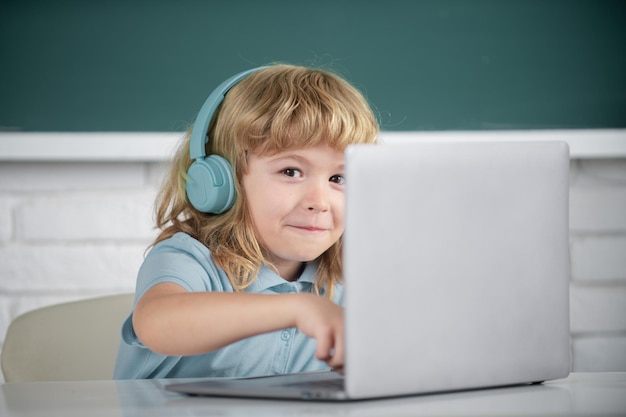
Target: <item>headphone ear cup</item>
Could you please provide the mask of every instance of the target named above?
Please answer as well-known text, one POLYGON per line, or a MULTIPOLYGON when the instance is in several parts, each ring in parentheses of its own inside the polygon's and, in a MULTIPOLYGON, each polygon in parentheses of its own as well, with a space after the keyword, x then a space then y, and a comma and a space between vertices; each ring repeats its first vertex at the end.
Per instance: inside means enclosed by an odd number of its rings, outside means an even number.
POLYGON ((187 196, 191 204, 200 212, 218 214, 222 213, 231 208, 234 202, 236 193, 232 168, 229 162, 223 157, 216 155, 211 155, 205 158, 197 158, 187 171, 186 188, 187 196))

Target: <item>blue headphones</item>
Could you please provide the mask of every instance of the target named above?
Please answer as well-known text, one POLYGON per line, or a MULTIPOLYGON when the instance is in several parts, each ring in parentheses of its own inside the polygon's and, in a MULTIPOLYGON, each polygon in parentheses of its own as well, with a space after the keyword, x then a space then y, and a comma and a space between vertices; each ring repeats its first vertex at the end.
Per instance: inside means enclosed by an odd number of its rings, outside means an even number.
POLYGON ((201 108, 195 121, 190 138, 190 157, 194 161, 187 171, 187 177, 185 185, 187 197, 194 208, 201 212, 219 214, 224 212, 231 208, 234 203, 236 195, 233 171, 230 163, 224 158, 218 155, 212 155, 206 156, 205 148, 208 141, 208 128, 216 110, 220 106, 229 90, 240 81, 249 75, 267 67, 259 67, 236 74, 219 85, 209 96, 201 108))

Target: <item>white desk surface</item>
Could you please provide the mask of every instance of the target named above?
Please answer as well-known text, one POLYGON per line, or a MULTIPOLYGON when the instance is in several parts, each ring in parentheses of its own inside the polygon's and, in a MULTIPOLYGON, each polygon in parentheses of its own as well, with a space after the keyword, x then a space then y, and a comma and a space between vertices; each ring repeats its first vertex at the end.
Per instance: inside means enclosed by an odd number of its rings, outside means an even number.
POLYGON ((7 383, 0 385, 0 416, 11 417, 45 417, 144 416, 156 417, 163 416, 380 416, 384 417, 403 416, 511 416, 515 415, 534 416, 604 416, 617 415, 626 416, 626 372, 609 373, 573 373, 568 378, 534 386, 522 386, 483 390, 426 395, 393 399, 363 401, 348 403, 325 403, 190 397, 164 391, 163 386, 172 380, 150 380, 7 383))

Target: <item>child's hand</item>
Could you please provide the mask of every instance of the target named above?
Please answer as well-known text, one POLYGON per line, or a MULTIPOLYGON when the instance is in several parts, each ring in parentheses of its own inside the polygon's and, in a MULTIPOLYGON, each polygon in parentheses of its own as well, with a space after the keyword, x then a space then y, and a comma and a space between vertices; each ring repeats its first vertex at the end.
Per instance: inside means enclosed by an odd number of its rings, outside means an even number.
POLYGON ((311 294, 299 294, 298 304, 295 307, 296 327, 306 335, 315 339, 317 344, 316 357, 320 360, 325 361, 332 369, 341 369, 344 364, 344 327, 343 308, 326 298, 311 294))

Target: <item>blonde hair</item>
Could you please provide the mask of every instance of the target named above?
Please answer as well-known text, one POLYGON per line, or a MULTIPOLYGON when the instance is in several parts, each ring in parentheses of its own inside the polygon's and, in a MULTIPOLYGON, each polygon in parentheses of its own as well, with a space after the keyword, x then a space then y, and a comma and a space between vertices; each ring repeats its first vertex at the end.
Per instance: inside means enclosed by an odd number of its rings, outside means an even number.
MULTIPOLYGON (((193 208, 187 199, 185 189, 186 172, 192 162, 189 155, 189 140, 191 131, 187 132, 174 158, 170 172, 156 200, 156 226, 162 230, 153 245, 170 237, 178 232, 185 232, 206 245, 211 251, 214 262, 225 271, 234 289, 240 291, 251 285, 263 264, 273 268, 264 255, 264 249, 257 239, 254 226, 248 210, 241 185, 241 179, 247 168, 247 154, 271 155, 286 150, 308 148, 324 143, 342 152, 351 143, 375 143, 379 128, 371 110, 361 93, 340 77, 327 71, 287 65, 274 65, 254 73, 238 83, 227 94, 216 116, 210 124, 207 154, 219 154, 230 162, 234 172, 237 197, 232 208, 226 212, 218 215, 202 213, 193 208)), ((342 237, 319 257, 314 287, 317 294, 325 290, 328 297, 332 297, 335 283, 342 281, 342 237)))

